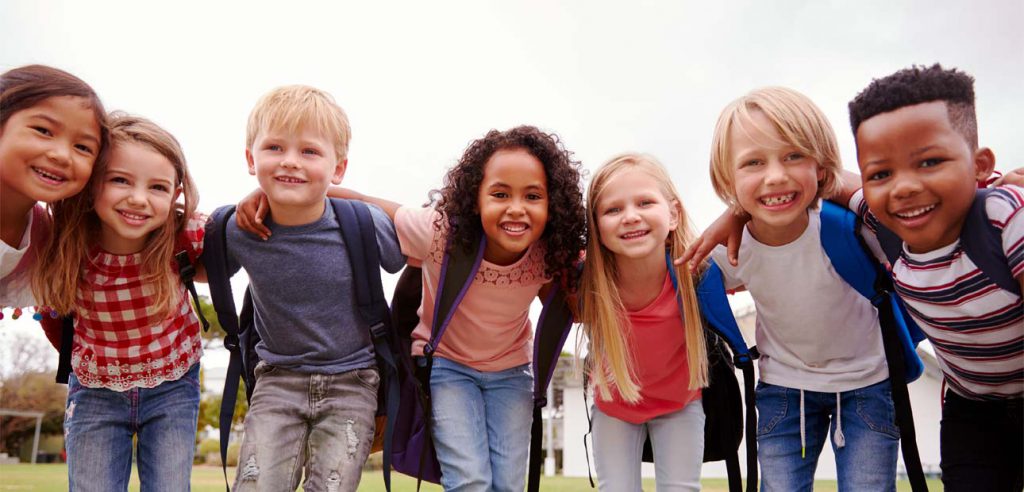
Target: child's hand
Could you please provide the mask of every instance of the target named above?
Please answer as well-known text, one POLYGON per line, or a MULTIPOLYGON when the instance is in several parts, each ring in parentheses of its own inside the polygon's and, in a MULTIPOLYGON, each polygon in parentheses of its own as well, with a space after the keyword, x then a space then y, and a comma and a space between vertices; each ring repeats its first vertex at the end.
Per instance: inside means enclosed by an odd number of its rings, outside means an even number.
POLYGON ((992 187, 1004 185, 1012 185, 1024 187, 1024 167, 1021 167, 1008 172, 992 183, 992 187))
POLYGON ((267 240, 272 233, 262 222, 268 211, 268 202, 265 194, 261 189, 257 189, 241 200, 237 205, 235 215, 237 224, 239 228, 247 232, 260 236, 263 240, 267 240))
POLYGON ((739 215, 728 209, 710 226, 684 251, 682 256, 675 260, 673 264, 680 265, 690 261, 690 271, 696 274, 698 265, 709 255, 716 245, 723 244, 727 246, 727 253, 730 264, 734 266, 738 265, 738 251, 742 236, 743 227, 750 218, 746 213, 739 215))

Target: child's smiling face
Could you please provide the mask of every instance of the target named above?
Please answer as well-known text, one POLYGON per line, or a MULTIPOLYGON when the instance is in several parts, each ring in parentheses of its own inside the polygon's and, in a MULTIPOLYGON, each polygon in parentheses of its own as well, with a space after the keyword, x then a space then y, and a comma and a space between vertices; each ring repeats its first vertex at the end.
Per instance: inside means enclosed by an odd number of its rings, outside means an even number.
POLYGON ((965 137, 952 126, 945 101, 934 101, 904 107, 872 117, 862 122, 856 132, 858 161, 863 181, 864 197, 873 214, 886 226, 906 242, 911 252, 919 253, 931 251, 953 243, 958 239, 966 216, 975 196, 978 181, 987 177, 994 167, 994 156, 989 149, 972 150, 965 137))
POLYGON ((502 265, 511 264, 521 258, 528 248, 543 235, 548 216, 548 201, 547 178, 543 165, 535 156, 522 149, 503 149, 495 152, 486 162, 478 193, 477 208, 487 242, 484 257, 487 261, 502 265))
POLYGON ((101 132, 94 112, 87 99, 73 96, 58 96, 45 99, 35 105, 12 114, 0 130, 0 160, 2 164, 2 180, 4 193, 30 203, 38 201, 53 202, 72 196, 82 190, 88 182, 95 161, 100 150, 101 132))
POLYGON ((105 174, 98 184, 94 206, 101 223, 100 244, 106 251, 116 254, 131 254, 139 252, 143 249, 150 234, 162 226, 168 219, 178 192, 176 171, 173 164, 164 156, 154 149, 139 143, 118 143, 112 148, 105 174))
POLYGON ((735 195, 740 207, 752 216, 748 228, 757 240, 770 245, 786 244, 798 238, 804 231, 808 222, 807 210, 815 201, 818 191, 818 182, 823 179, 824 171, 817 161, 786 141, 764 113, 759 110, 752 110, 749 119, 733 127, 728 139, 734 174, 735 195))

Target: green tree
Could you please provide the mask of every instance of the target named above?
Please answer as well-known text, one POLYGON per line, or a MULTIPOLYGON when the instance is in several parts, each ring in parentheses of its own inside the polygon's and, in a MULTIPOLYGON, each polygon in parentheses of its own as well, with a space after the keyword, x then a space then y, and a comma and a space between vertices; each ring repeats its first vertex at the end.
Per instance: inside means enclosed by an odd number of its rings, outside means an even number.
MULTIPOLYGON (((41 434, 61 433, 67 392, 65 386, 55 383, 52 366, 53 350, 47 342, 24 334, 4 333, 0 351, 0 407, 7 409, 40 412, 44 413, 41 426, 41 434)), ((0 416, 0 449, 14 456, 22 442, 33 439, 35 428, 35 418, 0 416)))

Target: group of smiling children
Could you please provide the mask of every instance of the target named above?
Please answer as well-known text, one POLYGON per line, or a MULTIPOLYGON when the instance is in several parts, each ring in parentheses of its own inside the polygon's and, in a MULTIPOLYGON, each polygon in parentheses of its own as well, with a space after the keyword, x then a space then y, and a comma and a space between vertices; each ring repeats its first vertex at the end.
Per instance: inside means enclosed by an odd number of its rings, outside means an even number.
MULTIPOLYGON (((883 260, 877 237, 890 230, 902 240, 902 252, 890 266, 897 291, 932 343, 947 384, 941 429, 943 483, 947 490, 1021 490, 1024 440, 1024 309, 1020 294, 994 282, 959 246, 965 222, 980 221, 993 230, 1003 275, 1024 284, 1024 189, 1005 183, 978 197, 984 215, 970 214, 978 186, 993 172, 993 153, 978 146, 972 78, 938 66, 909 68, 873 82, 849 104, 862 180, 843 176, 832 125, 807 97, 786 88, 757 89, 726 106, 715 129, 710 166, 715 190, 732 209, 699 240, 665 168, 648 154, 616 155, 595 172, 583 203, 580 166, 555 135, 529 126, 490 132, 470 144, 425 208, 406 206, 341 188, 351 131, 345 114, 328 93, 302 85, 278 88, 261 98, 249 117, 245 157, 260 189, 243 202, 227 233, 230 270, 244 269, 250 278, 260 359, 235 480, 240 490, 356 490, 373 438, 379 377, 368 332, 355 307, 352 273, 328 196, 369 201, 383 268, 393 273, 407 263, 422 267, 423 295, 411 355, 424 355, 446 250, 485 244, 481 266, 431 360, 432 433, 445 491, 523 491, 533 404, 531 302, 557 284, 572 289, 585 336, 586 370, 594 387, 594 454, 600 490, 640 490, 640 455, 648 434, 655 449, 657 490, 699 490, 705 421, 700 389, 708 384, 707 344, 694 289, 704 262, 672 262, 689 248, 700 257, 727 231, 744 227, 738 253, 714 250, 728 288, 750 290, 757 308, 759 451, 763 491, 811 490, 818 454, 831 434, 840 490, 894 490, 899 442, 876 309, 839 277, 822 249, 817 201, 831 198, 861 215, 865 242, 883 260)), ((36 64, 0 75, 0 306, 40 306, 38 312, 74 316, 72 367, 64 425, 71 490, 126 490, 135 449, 142 490, 188 490, 199 401, 200 328, 172 256, 183 249, 201 271, 205 216, 196 212, 198 197, 177 140, 150 120, 105 110, 90 86, 66 72, 36 64)))

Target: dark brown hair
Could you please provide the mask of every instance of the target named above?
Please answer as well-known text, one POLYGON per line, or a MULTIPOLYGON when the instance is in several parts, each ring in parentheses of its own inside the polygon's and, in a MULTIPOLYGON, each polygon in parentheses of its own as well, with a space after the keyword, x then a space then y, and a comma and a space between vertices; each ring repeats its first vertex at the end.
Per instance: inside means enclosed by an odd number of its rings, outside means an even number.
POLYGON ((9 70, 0 76, 0 128, 6 123, 10 116, 19 111, 30 108, 48 98, 64 96, 80 97, 87 100, 101 129, 100 148, 97 153, 97 161, 108 147, 109 137, 106 125, 106 112, 97 94, 89 85, 74 75, 59 69, 43 65, 29 65, 9 70))
POLYGON ((544 273, 574 288, 579 272, 572 266, 585 246, 585 227, 586 222, 581 185, 580 163, 572 159, 572 153, 565 149, 557 135, 546 133, 533 126, 519 126, 506 131, 491 130, 483 137, 471 142, 458 162, 445 176, 442 189, 432 191, 430 195, 441 215, 441 220, 446 220, 452 246, 472 251, 483 232, 480 215, 476 209, 479 189, 483 179, 485 165, 494 153, 500 150, 523 149, 542 163, 546 175, 549 198, 547 223, 541 239, 546 248, 544 273))

